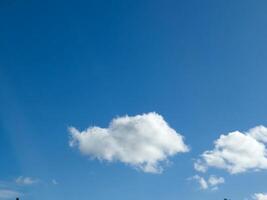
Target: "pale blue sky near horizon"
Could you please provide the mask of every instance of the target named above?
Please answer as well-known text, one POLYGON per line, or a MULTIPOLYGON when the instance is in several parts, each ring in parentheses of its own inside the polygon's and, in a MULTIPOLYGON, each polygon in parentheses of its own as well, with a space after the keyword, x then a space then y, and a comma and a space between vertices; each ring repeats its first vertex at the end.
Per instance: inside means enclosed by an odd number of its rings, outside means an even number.
POLYGON ((51 0, 43 1, 21 0, 2 0, 0 4, 0 178, 0 189, 9 189, 23 193, 22 199, 35 200, 55 199, 60 200, 85 199, 108 200, 134 199, 173 200, 182 199, 191 200, 204 199, 208 200, 221 199, 228 197, 234 200, 248 198, 256 192, 266 193, 267 171, 249 172, 233 175, 219 169, 211 169, 208 173, 224 177, 226 182, 216 191, 200 190, 198 184, 187 179, 197 174, 193 167, 194 160, 204 151, 212 149, 214 141, 222 134, 237 130, 245 131, 258 125, 267 125, 267 77, 267 2, 262 0, 257 1, 241 0, 232 1, 196 0, 183 1, 167 0, 105 1, 75 1, 51 0), (119 162, 111 163, 90 159, 69 147, 68 126, 74 126, 82 130, 92 125, 106 127, 113 118, 128 115, 132 116, 153 111, 162 115, 172 128, 185 137, 185 143, 191 147, 191 152, 170 157, 171 164, 160 174, 143 173, 119 162), (14 180, 19 176, 33 177, 39 180, 37 184, 22 186, 17 185, 14 180), (53 179, 57 181, 57 185, 51 183, 53 179))

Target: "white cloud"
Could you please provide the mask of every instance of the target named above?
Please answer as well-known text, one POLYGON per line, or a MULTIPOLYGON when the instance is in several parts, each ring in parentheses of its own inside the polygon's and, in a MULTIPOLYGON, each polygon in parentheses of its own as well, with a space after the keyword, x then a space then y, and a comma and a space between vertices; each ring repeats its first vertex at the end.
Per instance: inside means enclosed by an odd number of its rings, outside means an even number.
POLYGON ((30 177, 25 177, 21 176, 16 179, 16 183, 20 185, 30 185, 34 184, 38 182, 38 180, 30 177))
POLYGON ((191 179, 194 180, 196 180, 198 183, 201 189, 206 190, 204 189, 208 189, 209 186, 208 185, 207 181, 202 177, 198 175, 193 176, 191 179))
POLYGON ((156 113, 149 113, 140 115, 119 117, 112 120, 108 128, 95 127, 91 127, 86 130, 80 132, 76 128, 72 127, 69 130, 71 135, 70 144, 71 147, 78 147, 81 153, 100 160, 115 161, 119 161, 146 172, 153 173, 160 173, 163 169, 162 163, 168 161, 168 157, 180 153, 189 151, 189 149, 185 143, 182 136, 169 126, 162 116, 156 113))
POLYGON ((4 199, 2 200, 9 199, 16 199, 14 198, 18 197, 22 195, 18 192, 13 190, 4 189, 0 189, 0 199, 4 199))
POLYGON ((224 178, 222 177, 217 177, 213 175, 211 176, 210 176, 208 181, 211 186, 216 186, 216 185, 224 183, 224 178))
POLYGON ((256 200, 267 200, 267 193, 257 193, 253 195, 253 199, 256 200))
POLYGON ((247 134, 254 138, 258 141, 265 143, 267 143, 267 128, 263 126, 259 126, 255 127, 249 130, 247 134))
POLYGON ((203 164, 201 160, 199 158, 194 164, 195 171, 196 170, 200 172, 204 172, 203 173, 207 171, 207 166, 203 164))
POLYGON ((238 131, 228 133, 227 135, 221 135, 220 138, 215 141, 215 145, 214 149, 209 151, 205 151, 201 156, 194 164, 194 166, 197 171, 204 172, 210 167, 213 167, 227 170, 229 173, 234 174, 248 171, 249 170, 258 170, 267 169, 267 150, 265 144, 267 141, 267 128, 263 126, 258 126, 248 131, 243 133, 238 131))
POLYGON ((206 180, 205 178, 198 175, 196 175, 194 176, 193 177, 189 179, 191 180, 195 180, 197 181, 199 185, 202 190, 210 189, 212 190, 216 190, 218 189, 218 185, 223 184, 225 181, 223 177, 218 177, 214 175, 212 175, 206 180))

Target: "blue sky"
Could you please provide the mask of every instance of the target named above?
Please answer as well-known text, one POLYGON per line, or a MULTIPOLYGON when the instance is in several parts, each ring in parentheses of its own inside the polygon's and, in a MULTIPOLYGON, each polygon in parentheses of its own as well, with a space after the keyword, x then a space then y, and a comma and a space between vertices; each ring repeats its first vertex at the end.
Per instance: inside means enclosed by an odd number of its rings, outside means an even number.
POLYGON ((250 129, 259 125, 267 126, 267 94, 266 90, 267 80, 267 47, 267 2, 262 0, 255 1, 241 0, 231 1, 197 0, 179 1, 170 0, 164 1, 116 1, 75 1, 49 0, 45 1, 15 0, 2 0, 0 4, 0 178, 0 200, 4 190, 9 192, 7 196, 22 194, 22 199, 66 199, 94 199, 101 200, 114 199, 143 200, 184 199, 191 200, 204 199, 208 200, 229 197, 233 199, 249 198, 256 193, 266 193, 267 178, 264 154, 258 163, 262 163, 233 174, 230 168, 224 168, 205 163, 209 170, 204 173, 193 169, 197 160, 207 161, 199 156, 208 149, 214 153, 214 143, 220 136, 237 130, 241 131, 240 135, 252 140, 256 145, 265 146, 265 142, 246 133, 250 129), (175 132, 184 137, 183 142, 190 148, 190 152, 182 153, 177 150, 174 155, 165 154, 168 161, 162 173, 147 173, 120 159, 116 161, 106 161, 102 151, 106 146, 99 146, 101 161, 93 158, 95 154, 90 151, 81 152, 78 146, 70 147, 71 136, 67 128, 72 126, 81 131, 93 126, 107 128, 112 119, 118 117, 142 115, 142 113, 158 112, 175 132), (201 189, 196 175, 207 180, 210 175, 223 178, 225 183, 218 185, 217 191, 211 188, 201 189))

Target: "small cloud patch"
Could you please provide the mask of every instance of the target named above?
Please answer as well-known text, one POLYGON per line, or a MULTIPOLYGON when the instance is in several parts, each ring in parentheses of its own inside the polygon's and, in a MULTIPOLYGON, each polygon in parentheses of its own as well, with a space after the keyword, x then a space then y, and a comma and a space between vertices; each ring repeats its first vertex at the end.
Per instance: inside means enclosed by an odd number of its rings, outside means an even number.
POLYGON ((18 177, 15 181, 17 184, 22 185, 32 185, 37 183, 40 181, 37 179, 35 179, 31 177, 25 177, 22 176, 18 177))
POLYGON ((200 189, 205 190, 209 189, 212 190, 217 190, 219 185, 223 184, 225 181, 223 177, 218 177, 214 175, 212 175, 206 180, 205 178, 198 175, 196 175, 190 178, 189 179, 189 180, 193 180, 197 181, 197 182, 199 185, 200 189))

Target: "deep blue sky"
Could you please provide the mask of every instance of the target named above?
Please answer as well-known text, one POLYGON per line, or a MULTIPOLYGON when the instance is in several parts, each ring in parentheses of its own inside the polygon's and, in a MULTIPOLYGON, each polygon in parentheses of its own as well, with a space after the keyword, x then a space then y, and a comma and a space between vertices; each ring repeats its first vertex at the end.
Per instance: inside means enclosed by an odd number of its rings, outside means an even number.
POLYGON ((215 173, 225 176, 226 183, 216 192, 198 190, 197 185, 185 179, 195 174, 193 167, 193 159, 206 150, 211 148, 213 142, 220 134, 235 130, 246 130, 260 124, 267 125, 267 94, 266 90, 267 82, 267 2, 263 0, 254 1, 244 0, 229 1, 209 0, 200 1, 194 0, 182 1, 168 0, 104 1, 77 1, 49 0, 45 1, 21 0, 1 0, 0 5, 0 176, 0 181, 12 182, 19 175, 34 177, 43 180, 38 185, 19 188, 12 183, 8 186, 26 194, 28 200, 62 199, 131 200, 161 200, 165 199, 174 200, 221 199, 226 196, 236 199, 242 199, 256 192, 266 192, 267 176, 266 172, 250 173, 232 176, 219 170, 215 173), (131 115, 144 113, 154 111, 161 114, 172 127, 184 135, 191 148, 191 153, 171 157, 172 165, 161 175, 141 173, 119 163, 111 164, 87 159, 68 146, 68 135, 67 128, 72 125, 84 129, 91 125, 106 127, 112 118, 126 114, 131 115), (56 179, 60 183, 56 185, 50 184, 51 179, 56 179))

